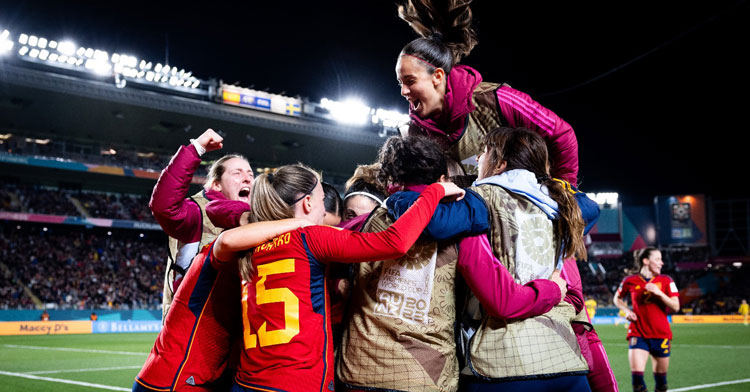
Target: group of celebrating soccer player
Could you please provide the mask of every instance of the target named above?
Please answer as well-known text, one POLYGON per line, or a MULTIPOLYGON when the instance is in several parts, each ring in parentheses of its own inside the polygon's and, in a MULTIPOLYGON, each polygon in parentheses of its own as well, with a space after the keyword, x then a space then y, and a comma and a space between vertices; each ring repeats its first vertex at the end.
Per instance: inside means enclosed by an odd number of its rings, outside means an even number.
MULTIPOLYGON (((203 190, 187 198, 188 188, 204 153, 224 148, 224 138, 211 129, 180 148, 158 179, 150 204, 153 214, 170 238, 168 266, 164 284, 164 326, 133 386, 133 391, 334 391, 513 391, 618 391, 605 351, 587 314, 576 259, 587 258, 583 238, 598 218, 598 206, 577 189, 578 163, 577 139, 571 126, 525 94, 505 84, 483 82, 479 71, 458 63, 477 44, 469 1, 411 0, 399 7, 399 15, 421 36, 403 47, 395 67, 402 94, 409 102, 411 123, 404 135, 387 139, 374 163, 352 180, 343 201, 326 190, 318 172, 302 164, 286 165, 256 178, 247 160, 239 154, 226 155, 212 164, 203 190)), ((670 332, 660 318, 666 308, 679 309, 674 282, 660 274, 658 250, 652 250, 637 260, 643 268, 623 282, 617 296, 632 295, 633 310, 628 309, 631 366, 636 391, 645 390, 643 371, 649 353, 654 356, 657 391, 666 390, 670 332)))

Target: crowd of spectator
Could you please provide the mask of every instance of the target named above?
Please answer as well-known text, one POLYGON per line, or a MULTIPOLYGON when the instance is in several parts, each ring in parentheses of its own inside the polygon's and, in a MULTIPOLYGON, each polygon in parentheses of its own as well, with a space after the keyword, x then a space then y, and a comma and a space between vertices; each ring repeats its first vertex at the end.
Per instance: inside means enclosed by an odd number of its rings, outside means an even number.
POLYGON ((166 238, 161 233, 151 232, 142 239, 137 231, 127 230, 114 233, 96 229, 72 229, 60 227, 45 231, 34 224, 3 229, 0 245, 2 260, 2 288, 0 292, 0 309, 33 308, 32 300, 24 291, 24 285, 44 304, 51 304, 60 309, 158 309, 161 303, 162 284, 166 238))
MULTIPOLYGON (((3 141, 0 148, 4 152, 10 154, 60 159, 90 164, 95 164, 120 167, 141 170, 149 170, 159 172, 165 167, 171 158, 173 152, 169 153, 142 152, 134 150, 130 147, 104 145, 97 143, 85 144, 56 140, 49 140, 42 144, 27 141, 25 137, 15 135, 3 141)), ((195 175, 205 177, 207 172, 205 167, 200 167, 195 175)))
POLYGON ((83 212, 76 208, 74 200, 78 201, 83 209, 92 217, 99 218, 120 219, 156 223, 148 207, 149 196, 141 196, 85 191, 74 191, 36 186, 12 185, 6 185, 0 192, 0 210, 12 212, 20 212, 42 214, 72 216, 84 216, 83 212))

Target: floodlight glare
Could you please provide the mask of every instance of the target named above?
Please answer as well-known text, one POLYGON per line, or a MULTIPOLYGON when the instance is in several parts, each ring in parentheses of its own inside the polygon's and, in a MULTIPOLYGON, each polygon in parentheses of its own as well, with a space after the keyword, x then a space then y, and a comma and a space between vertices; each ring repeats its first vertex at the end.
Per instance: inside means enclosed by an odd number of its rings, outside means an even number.
POLYGON ((150 82, 153 81, 154 77, 154 72, 152 71, 148 71, 145 76, 146 80, 150 82))
POLYGON ((48 42, 46 38, 39 38, 38 43, 38 47, 42 49, 46 48, 48 42))
POLYGON ((154 68, 154 72, 159 73, 162 69, 163 65, 159 63, 158 62, 154 68))
POLYGON ((79 58, 71 57, 68 60, 68 64, 74 64, 78 66, 80 66, 82 65, 84 60, 79 58))
MULTIPOLYGON (((61 53, 67 56, 71 56, 75 54, 76 54, 76 47, 74 43, 70 41, 62 41, 64 42, 59 42, 57 45, 57 50, 61 53)), ((83 53, 85 49, 81 48, 78 50, 78 54, 80 57, 83 53)))
POLYGON ((23 45, 26 45, 28 42, 29 36, 25 34, 21 34, 19 37, 18 42, 23 45))
POLYGON ((38 56, 40 51, 37 49, 35 48, 30 50, 29 55, 30 57, 35 58, 38 56))
POLYGON ((118 63, 114 65, 114 72, 117 73, 122 73, 124 69, 124 66, 122 64, 118 63))
POLYGON ((120 60, 120 55, 117 53, 113 53, 111 57, 111 61, 114 63, 118 63, 120 60))
POLYGON ((27 46, 24 46, 20 48, 18 53, 22 56, 26 55, 28 53, 29 49, 27 46))
POLYGON ((28 40, 28 44, 31 46, 36 46, 38 42, 38 37, 37 37, 33 35, 31 36, 30 36, 28 40))
POLYGON ((343 102, 338 102, 326 99, 321 101, 321 106, 322 106, 330 111, 331 115, 336 121, 349 124, 362 125, 366 123, 371 109, 359 100, 355 99, 349 99, 343 102))
POLYGON ((10 34, 8 30, 6 29, 1 33, 0 34, 0 39, 6 39, 9 35, 10 34))
POLYGON ((59 54, 52 52, 49 56, 49 61, 53 62, 57 60, 59 56, 57 55, 59 54))
POLYGON ((43 60, 47 60, 48 56, 49 56, 49 52, 45 49, 44 49, 40 51, 39 55, 39 59, 43 60))
POLYGON ((170 66, 168 65, 164 65, 163 69, 162 67, 162 72, 165 74, 169 73, 170 69, 170 66))
POLYGON ((96 50, 95 49, 93 58, 98 61, 109 61, 109 57, 106 51, 96 50))
POLYGON ((58 44, 58 42, 53 40, 51 40, 48 45, 50 49, 56 49, 58 44))
POLYGON ((12 41, 5 39, 0 39, 0 54, 6 53, 12 50, 14 44, 12 41))
POLYGON ((68 56, 64 55, 60 55, 58 58, 58 61, 62 63, 64 63, 68 60, 68 56))
POLYGON ((93 58, 94 54, 94 50, 91 48, 87 48, 84 53, 84 56, 90 59, 93 58))
MULTIPOLYGON (((83 57, 86 51, 86 49, 82 47, 79 47, 75 52, 76 55, 80 57, 83 57)), ((69 53, 65 53, 67 54, 70 56, 71 55, 73 55, 69 53)), ((62 49, 58 49, 61 51, 62 52, 62 49)), ((63 52, 64 53, 66 52, 63 52)))

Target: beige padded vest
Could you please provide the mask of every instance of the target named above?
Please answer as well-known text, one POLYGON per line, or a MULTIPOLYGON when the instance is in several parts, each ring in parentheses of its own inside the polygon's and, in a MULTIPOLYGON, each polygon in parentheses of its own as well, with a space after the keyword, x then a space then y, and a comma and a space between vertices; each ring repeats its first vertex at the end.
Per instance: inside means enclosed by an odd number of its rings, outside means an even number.
MULTIPOLYGON (((551 376, 585 374, 588 368, 571 325, 576 316, 574 306, 562 301, 550 311, 542 315, 522 320, 500 320, 485 315, 478 329, 469 342, 468 355, 470 369, 476 376, 497 381, 547 377, 551 376)), ((471 188, 482 196, 491 210, 491 220, 490 241, 495 255, 518 281, 520 272, 516 263, 519 246, 524 247, 525 256, 541 264, 548 264, 554 268, 557 257, 556 252, 538 252, 528 238, 544 242, 555 241, 550 225, 543 221, 548 219, 543 212, 526 198, 512 193, 497 185, 481 185, 471 188), (527 214, 523 222, 517 222, 517 209, 527 214), (533 218, 537 212, 540 219, 533 218), (527 236, 530 231, 534 233, 531 237, 527 236)))
POLYGON ((172 237, 168 238, 168 257, 163 290, 162 319, 162 323, 164 321, 172 302, 174 294, 173 289, 173 283, 179 273, 186 272, 187 268, 183 269, 177 263, 178 260, 184 260, 189 264, 205 245, 209 244, 216 239, 223 229, 214 226, 206 213, 206 206, 210 200, 205 197, 203 189, 189 198, 199 206, 202 216, 202 234, 200 240, 196 243, 184 243, 172 237))
MULTIPOLYGON (((344 332, 337 371, 338 377, 351 388, 364 387, 379 390, 422 391, 456 391, 458 387, 458 364, 455 352, 454 328, 455 316, 455 283, 457 260, 457 247, 455 242, 429 242, 419 241, 400 259, 355 264, 349 320, 344 332)), ((393 223, 383 207, 372 213, 362 231, 375 232, 385 230, 393 223)))

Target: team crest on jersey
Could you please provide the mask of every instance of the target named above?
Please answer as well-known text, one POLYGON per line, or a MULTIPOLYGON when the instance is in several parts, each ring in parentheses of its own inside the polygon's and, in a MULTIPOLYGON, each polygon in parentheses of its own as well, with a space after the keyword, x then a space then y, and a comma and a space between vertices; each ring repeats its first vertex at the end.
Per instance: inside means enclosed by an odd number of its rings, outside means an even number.
POLYGON ((193 376, 190 376, 186 381, 186 383, 190 385, 195 386, 195 381, 193 376))

